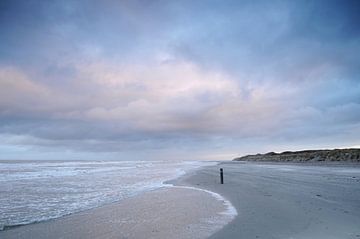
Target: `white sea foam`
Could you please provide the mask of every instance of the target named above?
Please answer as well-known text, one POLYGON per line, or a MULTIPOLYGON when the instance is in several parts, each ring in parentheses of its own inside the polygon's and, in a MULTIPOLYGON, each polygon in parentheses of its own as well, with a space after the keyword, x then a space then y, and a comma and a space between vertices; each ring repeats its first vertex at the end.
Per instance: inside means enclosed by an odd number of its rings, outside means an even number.
POLYGON ((222 202, 226 209, 226 210, 223 211, 219 213, 223 215, 229 216, 229 220, 230 218, 231 220, 237 216, 238 214, 237 210, 236 209, 231 203, 231 202, 221 195, 215 192, 208 190, 194 187, 188 186, 177 186, 169 184, 171 187, 182 188, 183 188, 205 192, 209 194, 219 201, 222 202))
POLYGON ((219 211, 216 215, 213 215, 207 218, 202 218, 196 225, 192 225, 193 228, 197 228, 197 235, 191 237, 198 238, 206 238, 217 231, 221 229, 226 225, 232 221, 238 214, 237 210, 231 203, 231 202, 221 195, 212 191, 195 187, 189 186, 181 186, 170 184, 164 184, 163 187, 177 188, 182 189, 193 190, 201 192, 208 194, 213 198, 218 201, 224 206, 224 210, 219 211))

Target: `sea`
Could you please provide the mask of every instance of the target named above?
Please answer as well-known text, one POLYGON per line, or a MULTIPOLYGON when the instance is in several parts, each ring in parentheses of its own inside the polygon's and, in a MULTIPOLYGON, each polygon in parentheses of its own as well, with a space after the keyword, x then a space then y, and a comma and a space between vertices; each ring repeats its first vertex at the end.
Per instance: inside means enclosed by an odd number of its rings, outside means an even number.
POLYGON ((165 186, 166 181, 175 179, 188 172, 206 166, 215 165, 217 162, 199 161, 86 161, 9 161, 0 161, 0 230, 20 225, 30 224, 60 217, 81 211, 93 208, 134 196, 140 193, 156 189, 165 186))

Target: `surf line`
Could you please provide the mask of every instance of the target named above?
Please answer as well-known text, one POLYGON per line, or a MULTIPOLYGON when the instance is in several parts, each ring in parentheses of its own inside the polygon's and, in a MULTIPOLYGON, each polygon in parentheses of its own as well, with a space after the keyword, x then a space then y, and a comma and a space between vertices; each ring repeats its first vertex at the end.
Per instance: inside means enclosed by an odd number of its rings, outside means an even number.
POLYGON ((219 201, 223 203, 227 209, 219 214, 221 215, 225 215, 229 217, 229 222, 233 220, 238 214, 237 210, 236 209, 232 204, 231 202, 221 195, 215 192, 208 190, 190 186, 180 186, 167 183, 165 184, 164 182, 163 187, 180 188, 192 190, 195 190, 207 193, 219 201))

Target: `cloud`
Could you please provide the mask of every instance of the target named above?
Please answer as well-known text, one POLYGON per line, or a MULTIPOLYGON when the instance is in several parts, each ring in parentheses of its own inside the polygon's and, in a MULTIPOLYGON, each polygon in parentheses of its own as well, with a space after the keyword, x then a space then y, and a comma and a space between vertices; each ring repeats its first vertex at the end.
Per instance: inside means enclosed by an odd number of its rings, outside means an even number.
POLYGON ((17 70, 13 67, 0 67, 0 83, 1 93, 0 100, 1 114, 11 114, 11 112, 18 113, 15 111, 22 110, 26 110, 30 108, 33 110, 40 109, 43 104, 39 105, 38 97, 43 99, 50 98, 51 92, 45 87, 33 81, 29 80, 27 76, 22 72, 17 70))
POLYGON ((23 145, 51 149, 58 148, 77 151, 137 153, 141 149, 167 152, 203 152, 208 155, 216 149, 222 156, 234 153, 238 148, 267 149, 287 145, 325 145, 335 146, 341 144, 358 145, 356 134, 359 130, 360 83, 358 77, 360 67, 358 17, 355 10, 358 4, 336 2, 296 3, 288 1, 268 2, 229 1, 225 4, 214 1, 196 3, 189 1, 175 2, 109 1, 105 3, 61 1, 24 3, 19 1, 4 1, 0 8, 0 26, 4 33, 0 39, 0 134, 16 140, 2 141, 4 145, 23 145))
MULTIPOLYGON (((2 115, 11 119, 17 118, 15 125, 28 124, 32 130, 26 130, 29 135, 46 139, 59 139, 66 140, 81 139, 104 140, 142 138, 162 139, 164 135, 169 138, 181 135, 181 137, 207 137, 212 135, 228 135, 232 137, 250 137, 275 135, 286 125, 291 127, 318 119, 324 122, 338 113, 335 109, 345 107, 349 116, 352 110, 356 112, 357 104, 350 103, 345 106, 337 106, 326 110, 326 115, 320 107, 302 106, 304 95, 307 91, 311 93, 324 85, 315 85, 314 89, 307 83, 295 89, 292 84, 280 86, 276 84, 257 85, 256 87, 241 86, 238 80, 224 73, 207 71, 192 63, 180 61, 181 62, 158 62, 151 65, 116 65, 109 63, 96 63, 75 65, 76 76, 68 87, 72 88, 69 94, 67 89, 37 83, 36 79, 32 79, 19 70, 7 68, 1 69, 0 85, 6 94, 2 94, 2 115), (31 119, 36 114, 37 120, 31 119)), ((8 128, 2 127, 8 133, 20 133, 8 128)), ((352 119, 356 120, 358 116, 354 115, 352 119)))

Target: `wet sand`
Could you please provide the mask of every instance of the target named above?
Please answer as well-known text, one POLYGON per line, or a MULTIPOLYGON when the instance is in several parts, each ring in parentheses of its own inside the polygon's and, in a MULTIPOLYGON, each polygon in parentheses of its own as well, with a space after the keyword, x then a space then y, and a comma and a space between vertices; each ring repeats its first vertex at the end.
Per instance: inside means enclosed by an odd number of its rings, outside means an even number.
POLYGON ((144 193, 140 195, 115 203, 49 221, 28 225, 13 228, 0 232, 0 238, 4 239, 13 238, 32 238, 36 239, 55 238, 139 238, 206 238, 219 229, 230 220, 230 216, 221 214, 227 211, 227 209, 223 202, 217 199, 212 195, 207 192, 190 188, 169 187, 165 187, 160 189, 144 193))
POLYGON ((178 183, 186 185, 193 185, 217 192, 229 199, 238 211, 238 216, 221 230, 214 234, 209 238, 241 238, 248 239, 252 238, 279 239, 283 238, 304 239, 314 238, 319 239, 356 239, 360 238, 360 165, 323 165, 319 166, 306 164, 256 163, 228 162, 201 170, 190 176, 184 178, 178 183), (219 184, 219 167, 224 168, 225 180, 224 186, 219 184))

